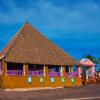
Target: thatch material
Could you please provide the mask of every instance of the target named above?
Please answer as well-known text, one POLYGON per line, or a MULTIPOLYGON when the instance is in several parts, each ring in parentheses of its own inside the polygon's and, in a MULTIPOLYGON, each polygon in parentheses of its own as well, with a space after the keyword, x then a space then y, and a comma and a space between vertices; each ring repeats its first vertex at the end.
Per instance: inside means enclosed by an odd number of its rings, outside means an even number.
POLYGON ((1 58, 2 54, 0 51, 0 56, 1 58))
POLYGON ((4 54, 3 56, 2 52, 0 52, 0 61, 4 58, 4 54))
POLYGON ((6 47, 4 48, 3 53, 5 56, 4 60, 7 62, 25 63, 36 64, 42 64, 46 65, 44 64, 51 65, 79 65, 79 63, 73 58, 67 54, 60 48, 54 44, 49 40, 45 37, 39 32, 35 29, 28 23, 26 23, 16 35, 6 47))

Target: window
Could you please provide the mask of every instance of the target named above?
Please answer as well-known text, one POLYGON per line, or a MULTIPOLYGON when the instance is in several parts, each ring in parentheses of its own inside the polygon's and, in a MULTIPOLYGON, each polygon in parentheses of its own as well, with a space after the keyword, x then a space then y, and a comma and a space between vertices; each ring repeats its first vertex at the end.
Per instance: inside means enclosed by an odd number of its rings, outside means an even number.
POLYGON ((48 67, 49 73, 48 71, 48 76, 52 77, 55 76, 61 76, 61 71, 60 73, 61 67, 59 66, 50 66, 48 67))
POLYGON ((29 64, 28 69, 29 70, 37 71, 38 70, 43 70, 43 65, 37 65, 29 64))
POLYGON ((37 65, 29 64, 28 68, 28 72, 29 76, 43 76, 43 65, 37 65))
POLYGON ((23 64, 17 63, 7 63, 7 75, 16 75, 21 76, 19 75, 24 75, 23 68, 23 64))

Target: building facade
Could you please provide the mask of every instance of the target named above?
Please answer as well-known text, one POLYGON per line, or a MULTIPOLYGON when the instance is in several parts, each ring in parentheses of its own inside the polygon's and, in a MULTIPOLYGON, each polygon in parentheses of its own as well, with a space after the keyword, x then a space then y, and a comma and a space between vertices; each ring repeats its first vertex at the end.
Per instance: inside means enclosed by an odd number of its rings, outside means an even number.
POLYGON ((80 69, 80 63, 68 54, 66 53, 60 48, 49 40, 39 32, 35 29, 28 23, 25 23, 21 29, 20 30, 15 36, 8 44, 3 50, 0 54, 0 84, 1 88, 23 88, 46 87, 55 87, 74 86, 81 86, 82 84, 80 69), (74 67, 76 67, 76 70, 74 70, 74 67))

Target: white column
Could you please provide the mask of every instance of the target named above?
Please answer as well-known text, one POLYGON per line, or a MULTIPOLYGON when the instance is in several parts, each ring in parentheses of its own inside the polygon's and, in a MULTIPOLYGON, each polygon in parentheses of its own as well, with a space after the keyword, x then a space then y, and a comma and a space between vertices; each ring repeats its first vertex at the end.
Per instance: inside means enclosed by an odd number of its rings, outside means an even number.
POLYGON ((48 66, 46 66, 44 65, 43 69, 44 77, 47 77, 48 75, 48 66))
POLYGON ((61 76, 64 77, 66 76, 65 67, 63 66, 61 66, 61 76))
POLYGON ((23 67, 24 77, 25 75, 25 65, 23 63, 23 67))

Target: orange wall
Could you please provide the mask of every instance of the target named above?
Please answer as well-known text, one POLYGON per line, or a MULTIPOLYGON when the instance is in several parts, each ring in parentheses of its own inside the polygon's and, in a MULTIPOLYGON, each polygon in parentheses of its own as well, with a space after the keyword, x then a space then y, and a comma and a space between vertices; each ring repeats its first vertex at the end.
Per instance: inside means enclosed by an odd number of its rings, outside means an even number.
POLYGON ((70 82, 70 78, 65 78, 66 82, 64 83, 61 82, 61 78, 59 77, 55 77, 55 81, 56 82, 52 83, 51 84, 50 77, 48 77, 44 78, 44 82, 42 83, 40 83, 40 78, 38 77, 32 77, 32 83, 28 83, 28 78, 27 77, 19 76, 5 76, 7 77, 3 77, 2 80, 2 88, 25 88, 40 87, 54 87, 69 86, 81 86, 82 85, 81 81, 82 80, 78 78, 74 78, 75 80, 75 82, 73 83, 70 82))
POLYGON ((70 78, 69 77, 65 77, 65 83, 62 83, 61 81, 61 77, 53 77, 55 78, 55 82, 53 83, 51 83, 50 78, 51 77, 44 77, 44 82, 42 83, 40 83, 40 77, 36 76, 37 77, 32 77, 32 83, 28 83, 28 73, 27 69, 28 71, 28 67, 29 66, 25 65, 25 74, 26 72, 25 76, 6 76, 5 71, 6 73, 6 63, 5 62, 1 63, 3 64, 3 69, 2 67, 3 73, 1 77, 0 78, 0 82, 1 80, 0 85, 2 88, 26 88, 41 87, 54 87, 69 86, 81 86, 82 84, 82 82, 80 78, 76 77, 74 77, 75 81, 76 82, 72 83, 70 82, 70 78))

